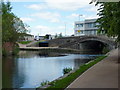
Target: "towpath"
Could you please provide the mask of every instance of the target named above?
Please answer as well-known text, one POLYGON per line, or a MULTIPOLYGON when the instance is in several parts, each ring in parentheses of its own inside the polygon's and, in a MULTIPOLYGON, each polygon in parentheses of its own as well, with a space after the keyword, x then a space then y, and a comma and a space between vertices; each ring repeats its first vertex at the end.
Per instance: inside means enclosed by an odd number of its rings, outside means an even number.
POLYGON ((108 53, 108 57, 107 57, 98 63, 96 64, 86 71, 75 80, 66 88, 118 88, 118 64, 119 64, 118 61, 119 58, 120 60, 120 53, 118 52, 120 49, 115 49, 108 53))

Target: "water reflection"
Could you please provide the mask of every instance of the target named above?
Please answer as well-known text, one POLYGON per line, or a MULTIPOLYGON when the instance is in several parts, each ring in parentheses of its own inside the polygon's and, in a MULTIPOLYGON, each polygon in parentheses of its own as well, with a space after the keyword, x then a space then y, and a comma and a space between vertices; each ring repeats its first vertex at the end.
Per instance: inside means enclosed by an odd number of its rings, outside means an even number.
POLYGON ((35 56, 40 57, 53 57, 66 56, 65 54, 61 53, 53 52, 39 51, 34 51, 30 52, 32 51, 26 51, 24 50, 19 52, 19 56, 22 58, 30 58, 35 56), (28 54, 28 52, 29 52, 29 53, 28 54))
POLYGON ((52 52, 45 52, 31 51, 22 51, 19 53, 19 57, 11 57, 11 59, 7 58, 4 60, 3 61, 3 65, 4 71, 3 69, 4 74, 3 79, 5 85, 4 86, 4 87, 23 88, 34 88, 40 86, 40 83, 47 80, 50 81, 54 80, 59 77, 63 75, 63 69, 67 67, 74 69, 78 68, 81 64, 83 64, 96 57, 96 55, 89 55, 71 54, 65 54, 52 52))
POLYGON ((12 86, 12 82, 11 84, 12 81, 12 77, 11 79, 12 75, 12 74, 14 66, 14 61, 12 57, 6 57, 8 58, 3 57, 2 68, 2 77, 3 75, 2 80, 2 87, 11 88, 12 86))

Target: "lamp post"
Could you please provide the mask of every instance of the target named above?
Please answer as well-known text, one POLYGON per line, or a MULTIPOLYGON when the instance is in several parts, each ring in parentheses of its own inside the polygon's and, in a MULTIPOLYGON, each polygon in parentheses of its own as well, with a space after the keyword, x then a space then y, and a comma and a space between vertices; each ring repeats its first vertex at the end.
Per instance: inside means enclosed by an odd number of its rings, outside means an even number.
POLYGON ((65 37, 66 35, 66 21, 65 23, 65 37))
POLYGON ((67 31, 66 32, 67 27, 67 23, 68 25, 69 23, 65 21, 61 23, 65 24, 64 25, 64 34, 66 37, 66 33, 67 31))
POLYGON ((79 14, 79 22, 80 20, 80 16, 84 16, 81 14, 79 14))
POLYGON ((40 35, 42 34, 41 31, 42 33, 42 28, 40 28, 40 33, 39 31, 40 35))

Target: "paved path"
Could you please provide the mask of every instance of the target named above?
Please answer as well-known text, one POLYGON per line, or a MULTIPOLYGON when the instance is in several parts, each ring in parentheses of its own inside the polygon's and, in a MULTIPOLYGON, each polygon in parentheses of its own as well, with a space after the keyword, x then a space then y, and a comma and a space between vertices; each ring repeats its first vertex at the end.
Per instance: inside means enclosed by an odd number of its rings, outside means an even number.
POLYGON ((35 50, 48 49, 58 49, 58 47, 20 47, 21 50, 35 50))
POLYGON ((118 51, 118 49, 114 49, 116 50, 113 50, 110 52, 108 57, 96 64, 85 72, 69 85, 67 88, 118 88, 118 54, 119 56, 118 51))
POLYGON ((27 47, 29 45, 36 43, 38 41, 33 41, 27 44, 23 44, 19 43, 18 44, 20 48, 27 47))

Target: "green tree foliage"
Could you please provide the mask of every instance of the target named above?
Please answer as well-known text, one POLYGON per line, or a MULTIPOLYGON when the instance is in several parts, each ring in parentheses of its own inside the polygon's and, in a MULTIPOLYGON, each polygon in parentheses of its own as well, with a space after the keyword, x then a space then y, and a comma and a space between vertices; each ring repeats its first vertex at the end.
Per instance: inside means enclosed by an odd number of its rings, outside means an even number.
POLYGON ((99 13, 97 14, 101 17, 97 19, 98 24, 99 23, 98 27, 99 27, 98 33, 107 34, 108 36, 117 37, 117 41, 120 41, 120 25, 119 27, 120 23, 120 2, 102 2, 104 3, 97 2, 96 5, 100 5, 99 10, 98 8, 99 13))
POLYGON ((59 35, 59 38, 63 37, 61 32, 59 35))
POLYGON ((55 39, 59 37, 58 36, 56 32, 55 39))
POLYGON ((60 34, 56 34, 55 37, 56 38, 62 38, 63 36, 61 32, 60 34))
POLYGON ((13 14, 11 10, 12 10, 12 8, 10 2, 3 2, 2 0, 0 7, 0 14, 2 17, 2 47, 3 45, 2 51, 2 55, 7 56, 5 55, 17 54, 18 50, 18 46, 16 42, 16 40, 17 42, 19 38, 23 36, 22 32, 23 33, 26 33, 28 31, 27 27, 28 29, 27 25, 26 25, 21 21, 23 20, 20 20, 15 14, 14 16, 14 12, 13 14), (9 48, 8 46, 9 44, 9 48))
POLYGON ((10 2, 5 2, 7 3, 3 2, 2 2, 1 6, 2 4, 2 43, 8 42, 12 42, 15 43, 18 39, 21 34, 19 33, 24 33, 28 31, 25 26, 23 22, 16 16, 15 17, 14 12, 13 14, 11 10, 13 9, 12 8, 10 2))

